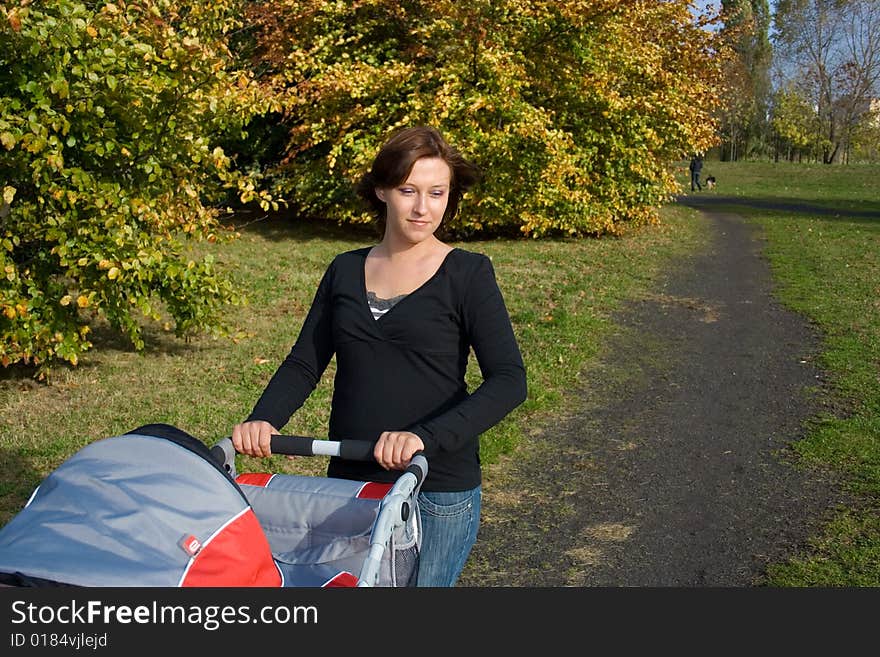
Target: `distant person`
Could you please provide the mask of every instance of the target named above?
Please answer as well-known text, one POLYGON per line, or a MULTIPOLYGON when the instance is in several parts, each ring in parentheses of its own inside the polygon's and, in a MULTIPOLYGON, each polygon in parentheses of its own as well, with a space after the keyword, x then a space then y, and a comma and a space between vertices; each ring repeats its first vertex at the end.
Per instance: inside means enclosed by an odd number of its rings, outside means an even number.
POLYGON ((703 165, 702 155, 696 153, 692 158, 689 165, 691 185, 691 191, 696 191, 695 186, 698 191, 702 191, 702 186, 700 180, 700 176, 703 165))

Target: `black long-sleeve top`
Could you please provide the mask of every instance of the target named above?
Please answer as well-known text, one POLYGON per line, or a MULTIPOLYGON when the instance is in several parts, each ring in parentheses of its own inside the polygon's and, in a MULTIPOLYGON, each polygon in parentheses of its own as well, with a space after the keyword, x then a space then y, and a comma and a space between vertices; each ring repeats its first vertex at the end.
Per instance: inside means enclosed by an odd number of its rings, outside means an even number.
MULTIPOLYGON (((267 421, 280 430, 315 388, 335 352, 336 370, 328 432, 329 439, 377 440, 382 431, 412 431, 422 439, 430 468, 422 489, 438 491, 466 491, 480 484, 479 435, 499 422, 526 398, 526 372, 490 259, 484 255, 456 248, 451 250, 435 274, 376 321, 367 302, 364 267, 369 247, 338 254, 325 272, 295 344, 268 383, 248 419, 267 421), (470 348, 473 349, 484 381, 470 393, 464 381, 470 348)), ((327 476, 373 481, 393 481, 401 472, 387 472, 375 464, 331 458, 327 476)))

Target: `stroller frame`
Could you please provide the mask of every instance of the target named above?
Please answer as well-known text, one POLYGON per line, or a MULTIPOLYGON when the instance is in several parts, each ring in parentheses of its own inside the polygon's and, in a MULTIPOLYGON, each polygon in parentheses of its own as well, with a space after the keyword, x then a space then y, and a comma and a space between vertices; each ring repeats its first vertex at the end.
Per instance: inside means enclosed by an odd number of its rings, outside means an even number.
MULTIPOLYGON (((114 437, 93 441, 70 457, 43 480, 21 511, 0 529, 0 584, 15 586, 261 586, 393 586, 414 584, 421 539, 421 528, 417 497, 427 471, 427 460, 419 453, 393 484, 283 474, 235 473, 235 451, 229 437, 211 448, 171 425, 151 424, 114 437)), ((366 441, 334 441, 296 436, 273 436, 273 454, 328 455, 371 461, 373 444, 366 441)))
MULTIPOLYGON (((407 468, 383 497, 370 536, 369 551, 360 570, 357 581, 357 587, 371 587, 377 584, 383 557, 396 530, 418 512, 416 498, 428 470, 427 461, 423 455, 416 454, 407 468)), ((294 435, 277 435, 272 438, 271 453, 302 456, 334 456, 355 460, 368 461, 373 460, 373 444, 368 441, 334 441, 294 435)), ((234 479, 238 476, 235 467, 235 451, 230 438, 224 438, 211 449, 212 456, 234 479)))

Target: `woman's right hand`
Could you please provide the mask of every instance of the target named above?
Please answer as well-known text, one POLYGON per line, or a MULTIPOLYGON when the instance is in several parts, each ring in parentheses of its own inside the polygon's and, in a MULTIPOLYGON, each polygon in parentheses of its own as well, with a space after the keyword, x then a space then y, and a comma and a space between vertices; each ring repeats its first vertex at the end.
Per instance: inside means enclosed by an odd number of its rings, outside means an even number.
POLYGON ((257 457, 267 457, 271 455, 271 436, 280 434, 278 430, 267 421, 248 421, 234 426, 231 437, 236 452, 246 455, 257 457))

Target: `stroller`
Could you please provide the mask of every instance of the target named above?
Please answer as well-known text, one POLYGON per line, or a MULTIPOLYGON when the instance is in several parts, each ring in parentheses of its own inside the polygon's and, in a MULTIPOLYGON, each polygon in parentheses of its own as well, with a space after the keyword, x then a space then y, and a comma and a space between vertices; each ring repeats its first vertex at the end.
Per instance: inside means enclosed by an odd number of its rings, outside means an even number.
MULTIPOLYGON (((421 542, 421 528, 417 497, 428 463, 420 454, 393 484, 281 474, 235 473, 235 451, 228 437, 209 450, 202 442, 170 424, 149 424, 125 434, 92 442, 69 458, 43 480, 22 510, 0 530, 0 586, 162 587, 274 587, 414 586, 421 542)), ((359 460, 372 460, 372 443, 365 441, 329 441, 296 436, 274 436, 271 447, 273 454, 326 455, 359 460)))

